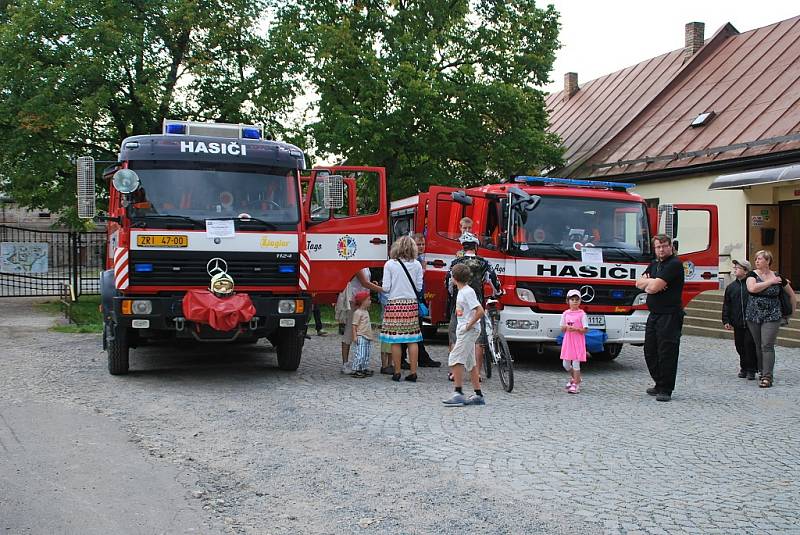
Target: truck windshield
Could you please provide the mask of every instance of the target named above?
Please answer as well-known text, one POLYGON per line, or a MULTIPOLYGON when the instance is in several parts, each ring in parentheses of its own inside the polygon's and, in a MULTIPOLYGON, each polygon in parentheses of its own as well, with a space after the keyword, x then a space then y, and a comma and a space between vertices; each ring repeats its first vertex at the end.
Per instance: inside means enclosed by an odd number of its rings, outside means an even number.
POLYGON ((297 171, 290 168, 268 167, 263 166, 206 162, 168 161, 156 161, 152 162, 132 161, 129 166, 136 171, 141 181, 141 187, 134 192, 130 212, 132 219, 143 219, 149 216, 177 216, 201 221, 205 219, 248 216, 264 221, 285 224, 295 224, 299 222, 299 200, 297 171))
POLYGON ((532 212, 514 213, 510 253, 515 256, 540 258, 581 259, 581 248, 592 247, 602 249, 603 261, 622 262, 645 262, 652 258, 645 205, 640 202, 567 197, 542 196, 539 204, 532 212))

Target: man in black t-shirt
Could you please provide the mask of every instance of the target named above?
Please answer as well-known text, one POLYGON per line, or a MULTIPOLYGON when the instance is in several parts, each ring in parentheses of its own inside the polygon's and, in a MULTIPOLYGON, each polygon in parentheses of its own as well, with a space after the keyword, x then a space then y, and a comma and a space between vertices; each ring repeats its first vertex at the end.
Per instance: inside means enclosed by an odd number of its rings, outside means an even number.
POLYGON ((656 260, 650 264, 643 274, 636 282, 636 287, 647 293, 647 305, 650 313, 646 324, 644 352, 647 365, 655 386, 647 389, 647 393, 656 396, 657 401, 670 401, 676 378, 681 332, 685 313, 682 308, 682 293, 684 285, 684 269, 681 261, 674 253, 671 239, 667 235, 660 234, 653 237, 656 260))

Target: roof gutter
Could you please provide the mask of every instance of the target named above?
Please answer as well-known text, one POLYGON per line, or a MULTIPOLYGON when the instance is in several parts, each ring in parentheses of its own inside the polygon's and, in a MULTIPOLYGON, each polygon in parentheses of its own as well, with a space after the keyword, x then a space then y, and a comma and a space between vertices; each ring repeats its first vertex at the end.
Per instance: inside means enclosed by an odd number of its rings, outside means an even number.
MULTIPOLYGON (((708 163, 694 166, 659 170, 650 172, 612 175, 602 177, 606 180, 612 177, 616 180, 623 180, 629 182, 638 183, 670 178, 703 174, 710 174, 714 172, 735 169, 741 171, 760 168, 769 165, 800 163, 800 149, 778 153, 773 153, 756 156, 745 159, 740 158, 708 163)), ((596 180, 600 177, 595 177, 588 180, 596 180)))

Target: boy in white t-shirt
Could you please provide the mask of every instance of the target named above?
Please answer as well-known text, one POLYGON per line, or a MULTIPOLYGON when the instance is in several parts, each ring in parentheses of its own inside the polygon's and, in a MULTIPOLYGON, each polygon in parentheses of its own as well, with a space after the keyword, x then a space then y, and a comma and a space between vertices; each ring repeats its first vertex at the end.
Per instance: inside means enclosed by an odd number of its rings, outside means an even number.
POLYGON ((452 270, 452 277, 458 289, 455 310, 457 320, 456 341, 449 355, 448 361, 453 377, 455 389, 450 398, 442 401, 447 406, 486 405, 482 394, 478 367, 476 366, 475 345, 481 331, 480 321, 484 314, 484 309, 478 300, 474 290, 468 285, 471 275, 471 271, 469 267, 463 264, 456 264, 452 270), (468 398, 464 397, 463 390, 464 373, 465 369, 470 373, 470 377, 475 393, 468 398))

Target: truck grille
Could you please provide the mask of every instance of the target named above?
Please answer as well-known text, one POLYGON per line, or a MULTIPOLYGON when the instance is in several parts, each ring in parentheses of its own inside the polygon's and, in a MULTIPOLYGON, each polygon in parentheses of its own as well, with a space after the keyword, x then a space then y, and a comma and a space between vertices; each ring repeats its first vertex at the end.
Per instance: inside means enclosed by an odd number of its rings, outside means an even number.
MULTIPOLYGON (((594 290, 596 297, 589 304, 593 305, 616 306, 628 306, 632 305, 634 298, 642 291, 633 286, 617 286, 611 285, 589 284, 594 290)), ((566 304, 566 292, 572 289, 580 289, 586 283, 579 283, 567 285, 518 282, 517 287, 526 288, 532 291, 538 303, 553 303, 566 304)))
POLYGON ((220 258, 226 261, 228 266, 227 272, 232 276, 236 286, 298 286, 298 265, 299 255, 295 253, 230 252, 218 253, 205 251, 181 252, 163 251, 131 251, 129 258, 129 279, 131 285, 168 286, 208 286, 210 281, 206 266, 212 258, 220 258))

